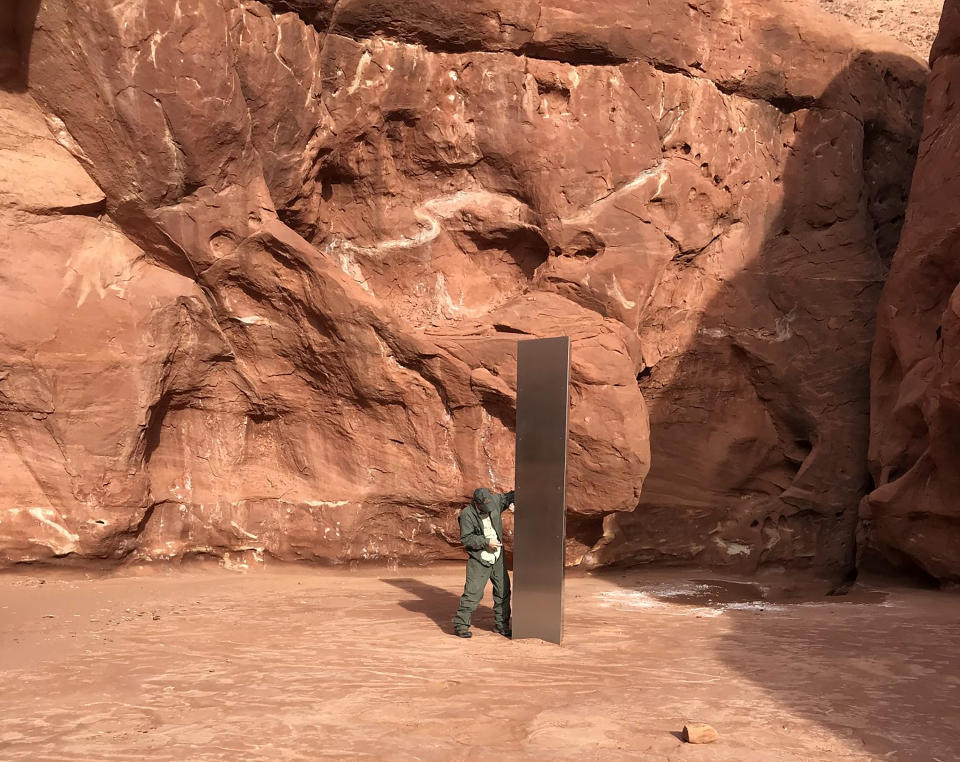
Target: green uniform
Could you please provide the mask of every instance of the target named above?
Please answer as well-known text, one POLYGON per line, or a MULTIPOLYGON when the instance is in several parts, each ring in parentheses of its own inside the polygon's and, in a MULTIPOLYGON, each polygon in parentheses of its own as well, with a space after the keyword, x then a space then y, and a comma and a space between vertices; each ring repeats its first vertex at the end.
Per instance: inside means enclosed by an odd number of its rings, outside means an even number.
MULTIPOLYGON (((487 549, 488 540, 485 536, 482 521, 483 517, 473 501, 460 511, 459 518, 461 540, 469 556, 466 569, 466 583, 453 624, 457 630, 469 629, 471 616, 481 601, 488 580, 492 580, 495 622, 498 628, 509 628, 511 614, 510 601, 511 589, 505 562, 505 552, 502 548, 498 558, 492 564, 483 559, 481 553, 487 549)), ((484 490, 489 495, 490 519, 498 539, 502 543, 503 534, 502 513, 514 500, 514 491, 503 493, 494 493, 484 490)))

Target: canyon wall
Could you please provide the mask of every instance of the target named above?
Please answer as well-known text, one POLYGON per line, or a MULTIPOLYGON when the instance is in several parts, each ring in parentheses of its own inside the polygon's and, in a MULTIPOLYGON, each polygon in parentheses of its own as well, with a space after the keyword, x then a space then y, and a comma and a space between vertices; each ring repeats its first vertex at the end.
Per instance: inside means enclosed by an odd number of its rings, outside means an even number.
POLYGON ((909 50, 795 2, 529 0, 451 5, 430 0, 176 0, 47 0, 23 3, 6 43, 8 67, 2 101, 0 216, 0 556, 4 561, 181 559, 201 554, 240 564, 265 557, 332 562, 460 558, 455 512, 475 486, 512 487, 516 341, 566 333, 573 339, 568 558, 573 563, 697 562, 747 570, 774 563, 839 574, 852 566, 858 503, 867 488, 868 368, 878 294, 898 238, 916 144, 926 68, 909 50))
POLYGON ((931 57, 932 70, 926 97, 923 134, 903 233, 881 301, 872 369, 872 400, 870 462, 876 488, 863 503, 862 552, 864 563, 921 572, 942 581, 960 583, 960 474, 958 470, 960 403, 960 335, 960 180, 954 168, 960 153, 960 93, 960 2, 948 0, 931 57))

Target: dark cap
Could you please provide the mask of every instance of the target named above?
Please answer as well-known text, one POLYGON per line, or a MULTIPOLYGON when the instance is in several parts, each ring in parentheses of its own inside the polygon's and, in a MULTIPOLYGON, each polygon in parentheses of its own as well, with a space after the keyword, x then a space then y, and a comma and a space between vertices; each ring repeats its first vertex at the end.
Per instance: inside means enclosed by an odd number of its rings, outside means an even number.
POLYGON ((492 509, 492 493, 488 488, 482 487, 475 490, 473 496, 473 502, 478 511, 482 513, 490 513, 492 509))

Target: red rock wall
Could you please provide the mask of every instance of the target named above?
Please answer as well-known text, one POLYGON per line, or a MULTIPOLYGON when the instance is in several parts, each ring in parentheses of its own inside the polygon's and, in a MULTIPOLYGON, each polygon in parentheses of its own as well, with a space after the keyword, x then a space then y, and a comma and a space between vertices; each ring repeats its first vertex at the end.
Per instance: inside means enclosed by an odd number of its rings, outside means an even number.
POLYGON ((879 562, 925 573, 942 581, 960 582, 960 471, 958 467, 960 408, 960 317, 960 179, 955 169, 960 153, 960 92, 960 2, 948 0, 931 57, 932 70, 926 96, 923 134, 902 238, 880 303, 872 369, 872 404, 870 462, 876 488, 862 504, 864 562, 879 562))
POLYGON ((516 339, 567 333, 573 337, 570 485, 570 559, 593 564, 657 560, 755 567, 768 562, 841 570, 852 561, 856 506, 866 485, 867 367, 878 291, 899 227, 917 132, 924 67, 895 43, 857 32, 801 4, 754 0, 469 3, 291 0, 142 0, 116 5, 94 0, 47 0, 24 8, 25 89, 8 89, 7 159, 31 181, 4 190, 3 334, 0 550, 7 561, 73 557, 159 559, 202 554, 325 560, 458 558, 454 511, 476 485, 511 486, 516 339))

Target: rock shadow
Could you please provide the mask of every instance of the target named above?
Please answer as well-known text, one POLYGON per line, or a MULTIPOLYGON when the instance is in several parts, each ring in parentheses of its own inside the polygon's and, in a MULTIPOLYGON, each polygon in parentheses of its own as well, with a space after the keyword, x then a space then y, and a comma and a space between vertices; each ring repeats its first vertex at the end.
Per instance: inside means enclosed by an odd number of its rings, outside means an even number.
POLYGON ((779 112, 779 177, 759 179, 767 200, 738 210, 741 217, 776 203, 775 213, 764 212, 766 230, 743 249, 750 258, 735 274, 725 275, 737 252, 707 247, 692 258, 674 257, 664 278, 713 294, 695 317, 678 308, 655 319, 684 322, 688 344, 645 369, 637 379, 650 413, 652 465, 635 513, 609 516, 594 562, 632 564, 649 562, 719 566, 744 574, 775 567, 806 570, 840 583, 855 574, 858 506, 871 484, 867 465, 870 371, 876 308, 903 221, 921 126, 924 65, 906 56, 870 51, 853 58, 816 99, 774 99, 769 104, 779 112))
POLYGON ((27 88, 27 73, 29 69, 29 60, 34 23, 39 9, 39 0, 5 0, 0 5, 0 90, 16 92, 25 92, 27 88))

